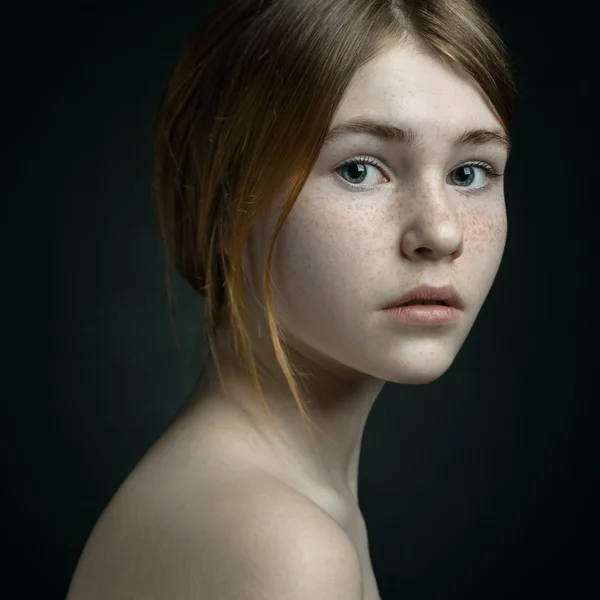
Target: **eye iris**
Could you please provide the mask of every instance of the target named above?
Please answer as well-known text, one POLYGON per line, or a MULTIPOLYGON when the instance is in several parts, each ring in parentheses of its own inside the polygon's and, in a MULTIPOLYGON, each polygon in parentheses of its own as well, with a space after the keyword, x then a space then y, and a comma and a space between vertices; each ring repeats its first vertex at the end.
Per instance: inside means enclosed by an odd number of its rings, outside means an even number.
MULTIPOLYGON (((362 164, 358 163, 352 163, 354 164, 350 164, 343 167, 343 171, 347 171, 351 169, 357 170, 360 171, 360 174, 356 176, 356 179, 360 179, 359 184, 364 178, 360 177, 366 173, 366 166, 362 164)), ((352 176, 349 178, 354 179, 352 176)), ((352 183, 358 183, 356 182, 352 181, 354 182, 352 183)))
POLYGON ((460 168, 456 171, 457 174, 461 172, 467 172, 466 178, 457 177, 458 183, 464 184, 468 185, 472 183, 474 176, 474 169, 469 166, 465 166, 460 168))

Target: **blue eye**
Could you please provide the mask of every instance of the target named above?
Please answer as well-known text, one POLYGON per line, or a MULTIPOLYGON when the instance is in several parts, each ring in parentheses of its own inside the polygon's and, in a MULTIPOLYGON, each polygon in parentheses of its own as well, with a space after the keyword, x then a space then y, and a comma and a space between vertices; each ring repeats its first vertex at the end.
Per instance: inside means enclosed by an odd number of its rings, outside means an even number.
MULTIPOLYGON (((472 161, 455 168, 449 175, 450 178, 457 187, 463 188, 466 193, 481 193, 487 190, 492 184, 491 180, 501 176, 491 165, 482 161, 472 161), (480 185, 472 187, 473 182, 477 180, 478 172, 485 181, 480 185), (460 174, 457 178, 452 176, 453 173, 460 174)), ((340 166, 336 167, 335 172, 340 174, 346 185, 354 191, 369 191, 378 185, 361 185, 368 178, 369 166, 375 166, 389 182, 390 179, 381 163, 372 157, 361 156, 346 160, 340 166), (349 174, 347 178, 344 173, 349 174)))
POLYGON ((493 167, 487 163, 479 161, 473 161, 455 168, 451 173, 457 173, 462 172, 463 176, 457 183, 458 187, 466 187, 469 193, 480 193, 488 189, 491 185, 491 179, 495 179, 502 174, 497 173, 493 167), (482 185, 471 188, 470 186, 473 181, 476 180, 477 170, 483 173, 485 180, 482 185))
MULTIPOLYGON (((376 166, 380 171, 385 172, 382 166, 375 158, 364 156, 353 158, 344 161, 340 166, 336 168, 336 172, 342 171, 346 171, 350 172, 350 177, 355 180, 357 179, 360 181, 349 181, 348 183, 353 187, 365 187, 358 184, 364 183, 364 175, 368 172, 368 168, 366 165, 376 166)), ((373 186, 366 186, 371 190, 373 186)), ((389 179, 386 174, 386 178, 389 179)))

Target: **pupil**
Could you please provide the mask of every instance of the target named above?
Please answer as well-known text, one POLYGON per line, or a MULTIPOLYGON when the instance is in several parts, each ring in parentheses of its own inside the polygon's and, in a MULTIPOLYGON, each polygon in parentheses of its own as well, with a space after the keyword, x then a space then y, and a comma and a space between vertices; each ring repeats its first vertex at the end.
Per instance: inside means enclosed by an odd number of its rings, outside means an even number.
POLYGON ((462 177, 458 176, 459 183, 465 183, 470 184, 472 181, 474 176, 474 172, 473 168, 466 166, 468 167, 461 167, 457 172, 457 173, 466 172, 468 172, 467 173, 466 177, 462 177))

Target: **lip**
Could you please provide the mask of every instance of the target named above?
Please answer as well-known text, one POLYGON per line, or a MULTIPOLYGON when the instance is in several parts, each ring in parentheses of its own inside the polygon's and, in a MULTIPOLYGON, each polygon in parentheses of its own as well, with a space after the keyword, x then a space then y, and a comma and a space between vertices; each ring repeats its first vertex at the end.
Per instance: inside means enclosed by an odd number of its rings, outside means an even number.
POLYGON ((455 322, 460 318, 461 312, 459 309, 450 306, 433 304, 435 305, 414 305, 390 308, 383 311, 397 322, 403 324, 423 326, 444 326, 455 322))
POLYGON ((423 285, 415 288, 404 295, 390 302, 382 307, 382 310, 392 309, 397 307, 397 305, 412 301, 437 301, 444 302, 446 306, 434 305, 429 306, 427 305, 404 307, 413 309, 427 310, 436 308, 439 309, 449 308, 459 310, 463 310, 463 303, 455 288, 451 285, 439 287, 435 287, 427 285, 423 285))

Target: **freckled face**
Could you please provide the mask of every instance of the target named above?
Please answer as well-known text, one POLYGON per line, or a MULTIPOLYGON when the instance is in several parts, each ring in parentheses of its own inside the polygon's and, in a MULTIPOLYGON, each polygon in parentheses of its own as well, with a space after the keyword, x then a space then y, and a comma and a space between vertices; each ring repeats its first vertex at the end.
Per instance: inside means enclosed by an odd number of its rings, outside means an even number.
MULTIPOLYGON (((493 282, 503 254, 507 230, 503 178, 487 176, 486 165, 502 175, 507 161, 507 150, 496 143, 455 147, 452 142, 465 130, 501 128, 487 99, 467 74, 462 78, 414 46, 397 46, 368 64, 356 74, 330 126, 362 116, 416 131, 420 139, 416 148, 361 133, 348 134, 324 145, 319 158, 278 239, 273 260, 276 312, 291 347, 318 369, 326 369, 352 378, 366 375, 398 383, 422 383, 436 379, 449 367, 469 332, 493 282), (403 295, 419 285, 454 285, 466 307, 456 323, 440 327, 400 325, 379 307, 403 295), (342 164, 355 158, 358 164, 342 164)), ((251 242, 253 265, 251 280, 260 287, 271 234, 278 215, 275 207, 255 228, 251 242)))

